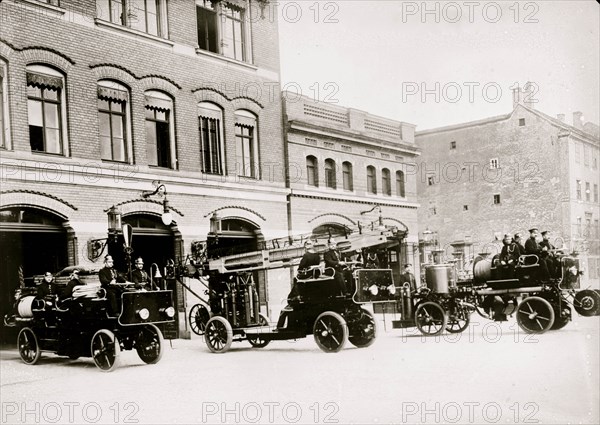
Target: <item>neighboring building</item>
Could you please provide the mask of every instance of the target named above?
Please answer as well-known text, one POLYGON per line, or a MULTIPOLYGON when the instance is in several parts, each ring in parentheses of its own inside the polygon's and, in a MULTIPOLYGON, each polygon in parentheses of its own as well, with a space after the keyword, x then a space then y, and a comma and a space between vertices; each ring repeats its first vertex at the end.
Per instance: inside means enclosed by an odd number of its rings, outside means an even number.
POLYGON ((420 150, 414 144, 414 125, 375 116, 359 110, 338 106, 330 103, 318 102, 294 93, 284 92, 283 99, 290 188, 289 211, 290 230, 292 234, 317 234, 321 236, 331 234, 343 239, 344 229, 357 229, 359 224, 369 226, 373 223, 378 224, 380 216, 384 224, 394 225, 407 233, 402 247, 389 255, 388 264, 397 273, 405 263, 418 264, 418 254, 415 248, 418 241, 416 180, 413 168, 407 165, 415 162, 420 150))
MULTIPOLYGON (((282 136, 277 18, 266 0, 187 1, 167 0, 144 2, 97 0, 5 0, 0 3, 0 152, 2 164, 0 210, 1 265, 0 276, 0 317, 12 307, 14 289, 22 278, 80 263, 101 268, 109 215, 117 209, 123 222, 134 226, 133 255, 144 257, 147 266, 191 253, 192 242, 207 240, 212 218, 220 248, 243 245, 250 250, 261 240, 287 235, 287 190, 283 169, 272 166, 285 163, 282 136), (168 203, 156 196, 140 197, 157 179, 166 186, 168 203), (174 219, 165 225, 160 218, 167 209, 174 219)), ((266 310, 269 302, 264 274, 259 274, 261 303, 266 310)), ((122 245, 109 240, 108 251, 123 262, 122 245)), ((179 299, 180 319, 185 316, 185 304, 179 299)))
POLYGON ((434 238, 434 245, 445 249, 448 254, 458 250, 465 259, 481 252, 498 252, 503 234, 520 232, 527 238, 527 230, 533 226, 553 231, 554 245, 566 245, 570 251, 578 251, 586 269, 584 284, 590 283, 598 287, 599 269, 599 210, 598 187, 600 183, 598 126, 590 123, 583 125, 580 112, 573 113, 573 125, 565 124, 563 114, 556 119, 534 109, 532 104, 522 101, 526 93, 519 89, 514 92, 514 108, 511 113, 482 120, 422 131, 416 133, 416 142, 422 153, 417 186, 421 208, 419 212, 419 227, 434 238))

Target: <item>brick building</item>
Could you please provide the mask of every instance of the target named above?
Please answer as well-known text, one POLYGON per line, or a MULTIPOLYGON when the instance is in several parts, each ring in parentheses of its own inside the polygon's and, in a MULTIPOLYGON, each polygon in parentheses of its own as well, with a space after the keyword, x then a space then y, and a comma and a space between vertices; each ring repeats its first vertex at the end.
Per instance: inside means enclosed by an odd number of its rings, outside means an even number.
POLYGON ((578 251, 587 271, 583 282, 598 287, 599 247, 599 150, 598 127, 591 123, 582 124, 581 113, 573 113, 573 125, 565 124, 564 114, 555 119, 533 108, 526 90, 519 89, 514 92, 513 111, 507 114, 476 121, 416 132, 416 144, 422 151, 422 158, 418 168, 419 228, 429 235, 433 246, 445 249, 448 254, 457 251, 468 257, 484 252, 499 252, 502 234, 521 232, 528 238, 527 230, 533 226, 553 231, 554 245, 561 246, 563 242, 571 250, 578 251))
POLYGON ((359 223, 364 226, 379 222, 380 216, 384 224, 395 225, 408 232, 404 246, 396 252, 390 254, 389 264, 397 273, 406 262, 418 264, 418 256, 414 245, 418 242, 416 177, 406 166, 415 162, 419 152, 414 142, 414 125, 371 115, 363 111, 315 101, 295 93, 288 92, 283 95, 286 141, 290 185, 290 231, 294 234, 314 233, 324 235, 332 234, 343 235, 345 229, 356 229, 359 223))
MULTIPOLYGON (((103 239, 107 238, 108 214, 114 206, 120 211, 122 222, 132 224, 134 256, 142 255, 148 265, 190 253, 192 242, 206 240, 213 218, 222 248, 243 245, 249 249, 260 240, 287 235, 287 192, 283 168, 283 155, 277 17, 266 0, 189 1, 33 0, 5 0, 0 3, 0 138, 1 174, 0 223, 2 251, 0 283, 0 317, 9 309, 21 266, 25 277, 80 263, 101 268, 103 239), (140 196, 158 180, 167 188, 167 198, 140 196), (168 211, 174 219, 165 225, 160 218, 168 211)), ((267 276, 260 276, 262 306, 268 307, 267 276)), ((108 251, 122 258, 120 245, 108 243, 108 251)), ((180 321, 186 308, 180 302, 180 321)))

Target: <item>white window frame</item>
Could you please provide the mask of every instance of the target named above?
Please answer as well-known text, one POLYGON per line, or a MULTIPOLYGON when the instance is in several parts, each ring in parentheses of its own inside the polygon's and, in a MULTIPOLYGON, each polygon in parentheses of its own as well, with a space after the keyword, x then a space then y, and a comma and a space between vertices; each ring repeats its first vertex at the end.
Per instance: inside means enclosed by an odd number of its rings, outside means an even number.
POLYGON ((26 66, 26 72, 41 74, 45 74, 51 76, 61 78, 63 83, 63 87, 61 90, 61 128, 62 154, 56 154, 45 152, 37 152, 35 153, 58 155, 69 157, 70 155, 70 146, 68 138, 67 100, 66 92, 67 88, 65 75, 58 71, 48 66, 40 64, 35 64, 26 66))
MULTIPOLYGON (((100 80, 96 83, 99 87, 103 87, 115 89, 127 92, 128 98, 125 107, 125 128, 126 144, 125 144, 127 156, 123 163, 133 164, 133 157, 134 159, 133 150, 132 132, 131 123, 131 94, 130 89, 118 82, 111 80, 100 80)), ((105 161, 122 162, 115 160, 102 158, 101 153, 100 156, 101 160, 105 161)), ((99 146, 100 148, 100 139, 98 135, 99 146)), ((96 108, 97 113, 99 113, 98 108, 96 108)), ((99 121, 98 123, 98 129, 99 127, 99 121)))
POLYGON ((8 90, 8 65, 4 60, 0 58, 0 73, 2 76, 2 97, 0 100, 2 107, 1 111, 2 115, 2 128, 0 128, 2 139, 2 143, 0 146, 1 149, 11 149, 10 124, 9 119, 10 115, 9 113, 8 90))
MULTIPOLYGON (((146 34, 150 36, 157 37, 165 39, 169 39, 168 16, 168 11, 167 0, 158 0, 157 10, 157 16, 158 20, 157 29, 158 34, 152 34, 149 32, 138 29, 131 26, 131 17, 130 19, 126 13, 124 21, 121 19, 113 20, 112 13, 110 6, 112 0, 96 0, 96 8, 97 18, 104 21, 127 28, 131 30, 146 34)), ((131 10, 131 8, 135 8, 135 1, 146 1, 144 0, 120 0, 122 5, 122 11, 131 10), (134 3, 134 7, 130 5, 134 3)))
MULTIPOLYGON (((209 102, 199 102, 197 105, 197 110, 198 120, 201 117, 219 120, 219 166, 221 170, 220 173, 208 173, 201 170, 204 174, 223 175, 227 175, 225 156, 225 144, 224 131, 223 110, 216 104, 209 102)), ((202 151, 202 134, 199 134, 199 139, 201 168, 203 164, 202 151)))
MULTIPOLYGON (((168 95, 160 91, 156 90, 148 90, 144 92, 145 100, 145 109, 148 102, 146 98, 155 98, 170 103, 169 118, 169 140, 170 144, 169 148, 170 152, 170 165, 169 169, 176 170, 178 162, 175 135, 175 109, 174 100, 168 95)), ((150 164, 149 165, 160 167, 158 165, 150 164)))
MULTIPOLYGON (((261 177, 261 172, 259 160, 259 128, 258 117, 253 113, 244 109, 239 109, 234 112, 235 118, 235 126, 253 126, 252 139, 252 158, 254 175, 246 175, 244 169, 242 174, 241 172, 241 164, 236 164, 236 171, 238 176, 247 178, 251 178, 259 180, 261 177)), ((236 163, 239 156, 239 147, 237 143, 237 127, 234 132, 236 139, 236 163)))

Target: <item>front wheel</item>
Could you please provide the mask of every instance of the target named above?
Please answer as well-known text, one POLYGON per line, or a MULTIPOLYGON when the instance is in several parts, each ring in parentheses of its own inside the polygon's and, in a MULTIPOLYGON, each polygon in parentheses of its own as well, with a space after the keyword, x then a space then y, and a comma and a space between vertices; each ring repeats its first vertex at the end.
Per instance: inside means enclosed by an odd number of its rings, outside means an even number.
MULTIPOLYGON (((263 348, 267 346, 270 342, 270 340, 265 338, 259 333, 257 334, 249 334, 247 337, 248 342, 255 348, 263 348)), ((259 325, 262 327, 269 326, 269 321, 267 317, 261 313, 259 316, 259 325)))
POLYGON ((147 364, 155 364, 159 362, 162 357, 163 353, 164 340, 161 331, 154 325, 150 324, 143 327, 139 332, 134 342, 136 350, 141 360, 147 364))
POLYGON ((425 335, 434 336, 441 334, 447 325, 447 317, 445 312, 441 305, 436 302, 429 301, 419 305, 415 313, 415 323, 420 332, 425 335))
POLYGON ((527 333, 536 333, 540 334, 545 332, 551 328, 554 322, 555 317, 554 310, 548 301, 540 297, 533 296, 524 299, 519 305, 517 309, 517 321, 520 327, 527 333))
POLYGON ((587 317, 594 316, 600 314, 600 294, 594 290, 588 290, 583 290, 577 293, 574 298, 573 305, 578 314, 582 316, 587 317))
POLYGON ((209 310, 205 306, 201 304, 195 304, 191 309, 189 315, 189 319, 190 327, 193 332, 198 335, 204 335, 207 323, 211 317, 209 310))
POLYGON ((120 345, 118 340, 114 333, 106 329, 101 329, 94 334, 91 343, 91 354, 94 362, 99 369, 104 372, 111 372, 118 366, 120 359, 120 345))
POLYGON ((205 338, 207 346, 211 352, 218 353, 225 353, 230 347, 233 340, 233 331, 229 322, 224 318, 220 316, 215 316, 209 320, 206 326, 205 338))
POLYGON ((37 337, 32 329, 28 327, 24 327, 19 333, 17 338, 19 353, 21 358, 23 362, 29 365, 33 365, 36 364, 41 356, 41 352, 38 341, 37 337))
POLYGON ((343 348, 348 337, 348 327, 346 322, 342 316, 335 312, 328 311, 323 313, 317 317, 313 327, 313 333, 315 341, 321 350, 328 353, 338 352, 343 348))
POLYGON ((375 318, 371 312, 360 308, 360 318, 349 325, 349 330, 350 334, 348 337, 348 341, 355 346, 359 348, 363 348, 368 347, 374 343, 377 335, 377 327, 375 318))

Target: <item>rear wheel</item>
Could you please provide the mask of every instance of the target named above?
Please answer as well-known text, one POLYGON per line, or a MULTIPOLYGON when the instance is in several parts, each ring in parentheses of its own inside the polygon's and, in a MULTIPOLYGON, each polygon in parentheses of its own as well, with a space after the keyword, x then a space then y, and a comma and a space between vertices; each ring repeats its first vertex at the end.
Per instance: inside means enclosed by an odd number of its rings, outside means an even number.
POLYGON ((33 330, 29 327, 25 327, 19 332, 17 340, 18 344, 19 353, 21 358, 23 362, 27 364, 32 365, 36 364, 41 356, 41 351, 39 345, 38 340, 33 330))
POLYGON ((583 290, 577 293, 574 298, 573 305, 576 311, 582 316, 587 317, 594 316, 600 314, 600 294, 594 290, 588 290, 583 290))
MULTIPOLYGON (((255 348, 264 348, 270 343, 270 339, 265 339, 260 333, 258 334, 251 334, 247 335, 247 339, 250 344, 255 348)), ((263 314, 259 314, 259 325, 262 327, 269 327, 269 321, 267 317, 263 314)))
POLYGON ((373 344, 375 341, 377 333, 377 327, 375 318, 371 312, 360 308, 361 317, 357 320, 352 322, 349 326, 349 332, 348 341, 355 346, 361 348, 367 347, 373 344))
POLYGON ((163 353, 164 340, 161 331, 154 325, 150 324, 144 326, 139 332, 135 340, 135 348, 141 360, 148 364, 155 364, 159 362, 162 357, 163 353))
POLYGON ((94 362, 98 368, 104 372, 111 372, 118 366, 120 359, 120 345, 118 340, 114 333, 106 329, 101 329, 94 334, 91 343, 91 354, 94 362))
POLYGON ((230 347, 233 340, 233 331, 231 325, 226 319, 220 316, 215 316, 209 320, 206 326, 206 332, 205 337, 206 343, 211 352, 218 353, 225 353, 230 347))
POLYGON ((205 306, 201 304, 195 304, 191 309, 189 315, 189 319, 190 327, 193 332, 198 335, 204 335, 207 323, 211 317, 209 310, 205 306))
POLYGON ((343 348, 348 337, 348 327, 343 317, 339 313, 328 311, 319 315, 315 321, 313 328, 313 333, 315 341, 321 350, 328 353, 338 352, 343 348))
POLYGON ((550 303, 542 297, 527 297, 520 303, 517 309, 517 321, 520 327, 527 333, 544 333, 552 327, 555 317, 554 311, 550 303))
POLYGON ((452 315, 450 314, 446 328, 449 333, 460 333, 467 329, 469 325, 470 321, 470 313, 466 308, 462 307, 457 307, 452 315))
POLYGON ((447 325, 447 317, 445 312, 441 305, 436 302, 429 301, 419 305, 415 313, 415 323, 420 332, 425 335, 433 336, 441 334, 447 325))

